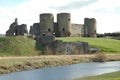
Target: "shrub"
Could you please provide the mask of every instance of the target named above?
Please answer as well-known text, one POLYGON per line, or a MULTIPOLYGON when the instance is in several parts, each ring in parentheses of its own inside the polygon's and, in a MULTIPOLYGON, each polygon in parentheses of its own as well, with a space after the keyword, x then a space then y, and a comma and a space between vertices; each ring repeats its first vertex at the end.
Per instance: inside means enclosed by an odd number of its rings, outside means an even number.
POLYGON ((106 54, 102 53, 98 53, 94 56, 96 57, 92 59, 94 60, 92 61, 97 62, 105 62, 107 58, 106 54))

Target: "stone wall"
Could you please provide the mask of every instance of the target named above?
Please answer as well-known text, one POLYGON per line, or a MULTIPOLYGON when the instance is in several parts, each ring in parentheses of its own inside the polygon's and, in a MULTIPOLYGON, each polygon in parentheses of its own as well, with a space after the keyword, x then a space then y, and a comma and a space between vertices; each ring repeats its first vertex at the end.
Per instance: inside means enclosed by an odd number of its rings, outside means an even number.
POLYGON ((72 37, 80 37, 84 36, 84 25, 82 24, 71 24, 71 30, 70 28, 71 36, 72 37))
POLYGON ((43 51, 42 54, 70 54, 68 55, 75 54, 82 54, 89 53, 89 47, 88 43, 84 42, 64 42, 60 40, 55 40, 54 42, 54 40, 46 44, 43 44, 39 41, 41 40, 37 40, 36 42, 39 47, 40 45, 40 48, 39 49, 43 51), (40 49, 41 48, 43 49, 40 49))
POLYGON ((31 38, 32 37, 34 39, 40 35, 40 23, 34 23, 32 27, 31 25, 30 28, 29 34, 31 38))
POLYGON ((88 43, 84 42, 65 42, 57 40, 55 42, 54 40, 53 46, 54 50, 53 48, 54 52, 54 54, 82 54, 89 53, 89 48, 88 43))
POLYGON ((15 19, 15 23, 14 21, 10 26, 8 31, 6 31, 6 36, 23 36, 28 33, 27 26, 28 25, 24 24, 18 25, 18 21, 16 17, 15 19))

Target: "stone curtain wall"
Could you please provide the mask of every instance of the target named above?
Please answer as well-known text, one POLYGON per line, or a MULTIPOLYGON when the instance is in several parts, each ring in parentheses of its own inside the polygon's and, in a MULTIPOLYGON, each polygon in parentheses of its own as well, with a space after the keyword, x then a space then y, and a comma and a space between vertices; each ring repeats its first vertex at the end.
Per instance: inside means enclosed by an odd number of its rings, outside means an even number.
POLYGON ((38 42, 41 40, 37 40, 37 45, 41 45, 42 44, 41 50, 43 51, 42 54, 82 54, 89 53, 89 47, 88 43, 84 42, 64 42, 60 40, 56 40, 52 42, 48 42, 47 44, 45 43, 38 42))
POLYGON ((71 30, 70 28, 71 36, 72 37, 83 37, 84 35, 84 25, 82 24, 71 24, 71 30))

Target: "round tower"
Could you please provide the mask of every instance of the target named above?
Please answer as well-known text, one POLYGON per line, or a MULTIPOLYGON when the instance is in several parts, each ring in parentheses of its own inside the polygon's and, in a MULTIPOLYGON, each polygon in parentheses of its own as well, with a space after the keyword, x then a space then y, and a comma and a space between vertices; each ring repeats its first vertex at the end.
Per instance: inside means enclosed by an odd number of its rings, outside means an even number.
POLYGON ((84 37, 88 37, 88 24, 89 18, 84 18, 84 37))
POLYGON ((41 36, 45 36, 48 35, 49 36, 53 34, 54 28, 54 18, 53 14, 49 13, 42 13, 44 14, 40 14, 40 34, 41 36))
POLYGON ((96 37, 96 19, 94 18, 85 18, 84 21, 84 28, 85 36, 88 37, 96 37))
POLYGON ((59 37, 65 37, 70 36, 70 32, 71 22, 71 14, 69 13, 60 13, 58 14, 57 15, 57 21, 58 27, 59 37))

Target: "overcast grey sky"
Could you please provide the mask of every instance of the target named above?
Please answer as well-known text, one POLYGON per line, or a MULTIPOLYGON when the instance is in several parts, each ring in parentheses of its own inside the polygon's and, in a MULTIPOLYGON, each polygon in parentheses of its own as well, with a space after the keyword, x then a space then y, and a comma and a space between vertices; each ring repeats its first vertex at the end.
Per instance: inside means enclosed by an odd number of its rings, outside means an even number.
POLYGON ((85 17, 92 18, 96 18, 97 22, 97 31, 98 33, 113 32, 120 31, 120 0, 0 0, 0 33, 4 33, 4 35, 7 29, 8 31, 9 25, 15 20, 13 19, 18 18, 19 24, 20 24, 24 23, 28 25, 28 30, 29 28, 29 26, 33 24, 34 23, 39 22, 39 14, 44 13, 53 13, 56 21, 56 14, 59 13, 63 12, 67 12, 71 13, 72 23, 84 24, 83 23, 85 17))

